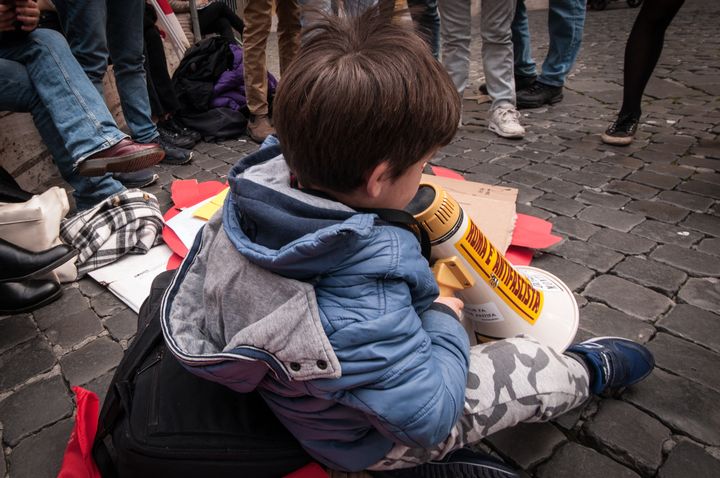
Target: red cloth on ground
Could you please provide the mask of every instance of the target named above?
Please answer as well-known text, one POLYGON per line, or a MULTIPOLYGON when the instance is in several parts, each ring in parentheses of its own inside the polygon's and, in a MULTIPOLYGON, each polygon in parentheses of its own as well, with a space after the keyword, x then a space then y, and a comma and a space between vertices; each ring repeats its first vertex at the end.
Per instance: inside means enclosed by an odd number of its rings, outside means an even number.
POLYGON ((92 448, 97 430, 99 410, 99 400, 97 394, 76 386, 71 388, 76 395, 77 408, 75 425, 67 445, 62 466, 57 478, 102 478, 92 456, 92 448))

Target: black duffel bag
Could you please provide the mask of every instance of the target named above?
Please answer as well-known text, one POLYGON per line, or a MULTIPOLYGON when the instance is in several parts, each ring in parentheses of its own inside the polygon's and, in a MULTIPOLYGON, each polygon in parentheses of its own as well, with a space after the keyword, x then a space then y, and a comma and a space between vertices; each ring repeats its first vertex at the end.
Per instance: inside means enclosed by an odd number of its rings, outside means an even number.
POLYGON ((281 477, 312 461, 295 439, 278 421, 257 393, 240 394, 220 385, 197 377, 184 369, 165 348, 159 320, 161 298, 172 277, 172 272, 166 272, 155 278, 150 295, 141 308, 138 319, 138 333, 116 370, 100 414, 98 430, 93 448, 93 455, 103 478, 134 478, 171 476, 175 478, 196 477, 270 478, 281 477))

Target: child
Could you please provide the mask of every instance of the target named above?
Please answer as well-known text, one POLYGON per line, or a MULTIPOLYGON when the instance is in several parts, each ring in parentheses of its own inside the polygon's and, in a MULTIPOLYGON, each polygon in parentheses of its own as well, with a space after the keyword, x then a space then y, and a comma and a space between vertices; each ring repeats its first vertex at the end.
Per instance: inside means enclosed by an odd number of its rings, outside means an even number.
MULTIPOLYGON (((241 392, 258 391, 281 421, 311 455, 330 468, 353 471, 405 468, 440 459, 453 460, 455 450, 520 421, 545 421, 580 404, 593 392, 633 383, 650 373, 653 358, 643 347, 620 338, 576 345, 564 356, 528 338, 515 338, 470 348, 466 333, 457 320, 462 305, 458 299, 438 297, 438 288, 413 232, 403 225, 412 219, 400 210, 415 196, 425 162, 454 136, 460 115, 459 97, 443 66, 434 60, 421 39, 374 8, 359 18, 328 18, 309 27, 298 57, 283 76, 275 101, 276 127, 281 146, 263 149, 239 161, 229 173, 230 191, 222 212, 214 217, 200 234, 164 298, 162 321, 168 347, 192 372, 241 392)), ((456 461, 483 466, 465 452, 456 461)))

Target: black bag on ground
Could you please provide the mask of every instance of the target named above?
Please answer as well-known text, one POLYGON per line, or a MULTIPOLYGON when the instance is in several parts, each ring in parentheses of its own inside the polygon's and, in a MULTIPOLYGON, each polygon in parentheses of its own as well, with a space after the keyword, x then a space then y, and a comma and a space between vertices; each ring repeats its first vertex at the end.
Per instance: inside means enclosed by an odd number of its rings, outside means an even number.
POLYGON ((164 272, 155 279, 150 295, 140 309, 137 335, 116 370, 101 410, 93 454, 103 478, 134 478, 171 476, 175 478, 195 478, 199 477, 266 478, 280 477, 303 466, 311 460, 298 443, 278 421, 257 393, 240 394, 218 384, 198 378, 183 368, 165 348, 159 318, 162 295, 172 279, 172 272, 164 272))
POLYGON ((177 120, 184 126, 198 132, 203 135, 203 140, 207 142, 239 137, 246 132, 247 120, 246 116, 240 111, 236 111, 230 108, 218 107, 202 112, 191 113, 185 112, 175 115, 175 119, 177 120))

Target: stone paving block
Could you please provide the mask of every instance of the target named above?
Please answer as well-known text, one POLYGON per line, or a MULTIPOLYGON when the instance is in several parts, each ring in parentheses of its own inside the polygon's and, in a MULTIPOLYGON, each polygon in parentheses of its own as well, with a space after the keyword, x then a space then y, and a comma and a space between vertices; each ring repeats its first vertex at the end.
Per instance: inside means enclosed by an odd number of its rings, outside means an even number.
POLYGON ((106 337, 103 337, 93 341, 81 348, 62 357, 60 361, 63 373, 71 385, 82 385, 112 369, 117 365, 122 357, 123 353, 122 346, 106 337))
POLYGON ((705 279, 690 278, 678 293, 678 297, 684 301, 690 304, 709 311, 714 312, 720 311, 720 281, 711 278, 705 279))
POLYGON ((92 308, 99 317, 106 317, 115 314, 127 308, 118 298, 108 291, 105 292, 91 299, 92 308))
POLYGON ((617 193, 629 196, 635 199, 649 199, 657 195, 659 191, 657 189, 649 187, 633 182, 621 180, 614 180, 609 182, 609 184, 603 188, 606 192, 617 193))
POLYGON ((598 231, 590 238, 590 242, 598 244, 613 250, 621 252, 625 254, 642 254, 648 252, 657 245, 655 242, 629 233, 619 232, 615 230, 607 228, 603 228, 598 231))
POLYGON ((698 245, 698 250, 701 252, 713 255, 720 256, 720 238, 708 238, 701 241, 698 245))
POLYGON ((575 156, 563 154, 558 155, 554 155, 547 159, 547 162, 575 170, 580 169, 591 163, 583 158, 575 156))
POLYGON ((84 388, 97 394, 99 399, 101 409, 105 398, 111 382, 115 372, 115 370, 108 372, 84 385, 83 388, 84 388))
POLYGON ((631 229, 633 234, 650 239, 656 242, 674 244, 688 248, 702 239, 703 235, 688 228, 681 225, 677 226, 671 225, 657 221, 652 220, 648 220, 631 229))
POLYGON ((48 338, 52 343, 65 349, 69 349, 81 342, 86 338, 96 336, 104 330, 99 319, 92 309, 87 309, 67 316, 58 316, 51 322, 47 324, 44 331, 48 338))
POLYGON ((126 309, 104 320, 103 323, 113 337, 117 340, 126 340, 135 335, 137 328, 137 314, 133 311, 129 309, 126 309))
POLYGON ((598 206, 589 206, 577 215, 577 218, 594 224, 604 226, 624 232, 628 232, 634 227, 646 219, 642 216, 637 214, 633 214, 598 206))
POLYGON ((84 278, 77 282, 79 289, 82 294, 87 297, 94 297, 107 290, 99 284, 94 280, 90 278, 84 278))
POLYGON ((714 204, 714 200, 692 194, 685 193, 678 191, 664 191, 659 194, 657 198, 662 201, 696 212, 705 212, 714 204))
POLYGON ((576 476, 586 478, 639 478, 640 475, 592 449, 571 442, 559 449, 550 460, 539 467, 536 476, 540 478, 556 478, 576 476))
POLYGON ((26 315, 16 315, 0 318, 0 354, 34 337, 37 333, 35 325, 31 317, 26 315))
POLYGON ((616 460, 638 471, 645 476, 653 475, 661 464, 663 458, 662 453, 663 445, 671 436, 670 430, 658 421, 629 404, 616 400, 601 400, 598 414, 588 420, 583 427, 588 437, 599 446, 602 451, 616 460))
POLYGON ((532 187, 543 182, 547 179, 545 176, 535 173, 529 172, 523 169, 523 170, 514 171, 504 176, 503 180, 515 182, 521 184, 532 187))
POLYGON ((567 198, 572 198, 584 189, 582 186, 569 182, 554 178, 537 185, 537 188, 545 191, 554 193, 567 198))
POLYGON ((192 179, 202 170, 193 164, 191 163, 184 165, 176 166, 173 170, 173 176, 179 179, 192 179))
POLYGON ((558 233, 582 240, 586 240, 600 229, 598 227, 586 222, 563 216, 558 216, 550 219, 553 224, 553 232, 558 233))
POLYGON ((542 191, 519 184, 510 182, 502 181, 500 185, 514 188, 518 190, 517 203, 520 204, 530 204, 536 199, 544 194, 542 191))
POLYGON ((702 477, 715 478, 720 476, 720 461, 708 453, 698 445, 686 440, 682 440, 678 445, 673 448, 665 462, 658 472, 657 478, 675 478, 702 477))
POLYGON ((553 274, 563 281, 571 290, 579 290, 593 278, 595 272, 577 263, 549 254, 543 254, 533 260, 532 267, 537 267, 553 274))
POLYGON ((691 249, 684 248, 676 245, 668 244, 660 246, 651 253, 650 258, 677 268, 695 276, 717 277, 720 276, 720 258, 715 256, 691 249))
POLYGON ((720 188, 718 185, 701 181, 688 180, 682 183, 677 187, 678 190, 713 198, 720 199, 720 188))
POLYGON ((22 344, 0 355, 0 392, 4 392, 23 383, 34 376, 49 371, 56 362, 56 358, 47 343, 40 336, 36 339, 22 344))
POLYGON ((686 167, 681 166, 677 166, 669 164, 649 164, 644 167, 644 171, 646 171, 669 176, 676 178, 687 179, 694 173, 694 169, 686 167))
POLYGON ((544 159, 543 162, 535 164, 525 168, 525 170, 545 176, 547 178, 557 178, 560 174, 570 171, 566 168, 550 164, 545 164, 544 159))
POLYGON ((683 227, 687 227, 716 237, 720 237, 720 217, 706 214, 691 213, 680 226, 683 227))
POLYGON ((663 313, 674 305, 672 301, 663 295, 649 289, 612 275, 601 275, 593 280, 586 288, 582 294, 590 300, 594 299, 607 304, 611 307, 637 318, 647 321, 654 321, 663 313))
POLYGON ((595 205, 613 209, 619 209, 631 200, 628 197, 620 195, 601 192, 585 189, 578 195, 576 199, 587 204, 595 205))
POLYGON ((495 164, 498 164, 513 170, 518 170, 526 167, 531 163, 527 159, 518 157, 509 156, 496 159, 492 162, 495 164))
POLYGON ((595 302, 590 302, 580 310, 580 322, 579 327, 588 332, 592 337, 611 336, 622 337, 642 343, 646 343, 656 332, 655 328, 651 325, 628 315, 624 313, 595 302))
POLYGON ((613 270, 614 273, 623 278, 629 279, 641 285, 659 290, 667 294, 673 295, 687 279, 687 274, 676 269, 651 260, 634 257, 627 257, 624 261, 617 265, 613 270))
POLYGON ((608 156, 599 158, 598 162, 608 162, 614 165, 622 166, 632 170, 636 170, 644 167, 646 163, 641 160, 628 156, 623 155, 619 157, 617 156, 608 156))
POLYGON ((516 204, 516 214, 523 214, 533 216, 542 219, 547 220, 555 216, 550 212, 535 207, 520 203, 516 204))
POLYGON ((663 333, 658 333, 648 345, 649 349, 653 352, 656 362, 656 366, 699 383, 720 393, 720 368, 710 364, 720 364, 720 354, 713 352, 682 339, 663 333))
POLYGON ((88 299, 83 296, 78 288, 72 287, 64 287, 62 296, 56 301, 49 305, 33 311, 33 315, 38 325, 41 329, 46 327, 47 324, 57 319, 58 312, 62 311, 62 315, 67 315, 79 312, 89 308, 89 304, 88 299))
POLYGON ((691 179, 699 181, 707 182, 711 184, 720 185, 720 174, 713 172, 707 172, 705 173, 701 173, 693 175, 691 179))
POLYGON ((629 202, 624 208, 625 211, 642 215, 664 222, 677 223, 686 217, 690 212, 689 210, 672 205, 661 201, 653 200, 638 200, 629 202))
POLYGON ((666 425, 685 434, 698 441, 714 446, 720 445, 720 414, 716 413, 717 404, 720 399, 720 393, 699 384, 686 378, 670 374, 660 369, 656 368, 649 377, 627 389, 623 394, 623 398, 660 419, 666 425))
POLYGON ((663 190, 668 190, 672 189, 681 182, 681 179, 672 176, 659 174, 653 172, 642 170, 644 171, 637 171, 626 178, 627 180, 636 182, 648 186, 663 190))
POLYGON ((25 386, 0 402, 0 415, 4 427, 3 438, 10 446, 14 446, 25 436, 70 415, 74 406, 68 390, 60 375, 25 386))
POLYGON ((498 178, 512 171, 511 169, 505 166, 498 164, 489 164, 485 163, 476 166, 471 169, 466 176, 466 179, 471 180, 473 174, 477 173, 482 175, 491 176, 498 178))
POLYGON ((678 304, 664 317, 655 324, 660 330, 664 330, 696 343, 720 353, 720 316, 708 311, 693 306, 688 304, 678 304))
POLYGON ((550 193, 546 193, 541 197, 533 201, 533 206, 545 209, 554 213, 572 217, 585 208, 585 205, 579 202, 560 196, 550 193))
POLYGON ((571 260, 581 265, 587 266, 601 272, 606 272, 616 264, 622 260, 623 256, 602 246, 574 240, 568 240, 552 248, 553 253, 571 260))
POLYGON ((606 175, 586 171, 585 169, 578 171, 569 171, 558 176, 563 180, 591 187, 601 187, 607 185, 610 179, 606 175))
POLYGON ((9 458, 9 466, 10 476, 14 478, 55 478, 60 470, 66 446, 74 425, 74 419, 65 419, 43 430, 39 433, 24 440, 15 448, 9 458))
POLYGON ((550 457, 559 445, 567 441, 566 436, 550 423, 522 423, 515 426, 490 435, 486 440, 498 452, 520 468, 526 470, 545 460, 550 457))

